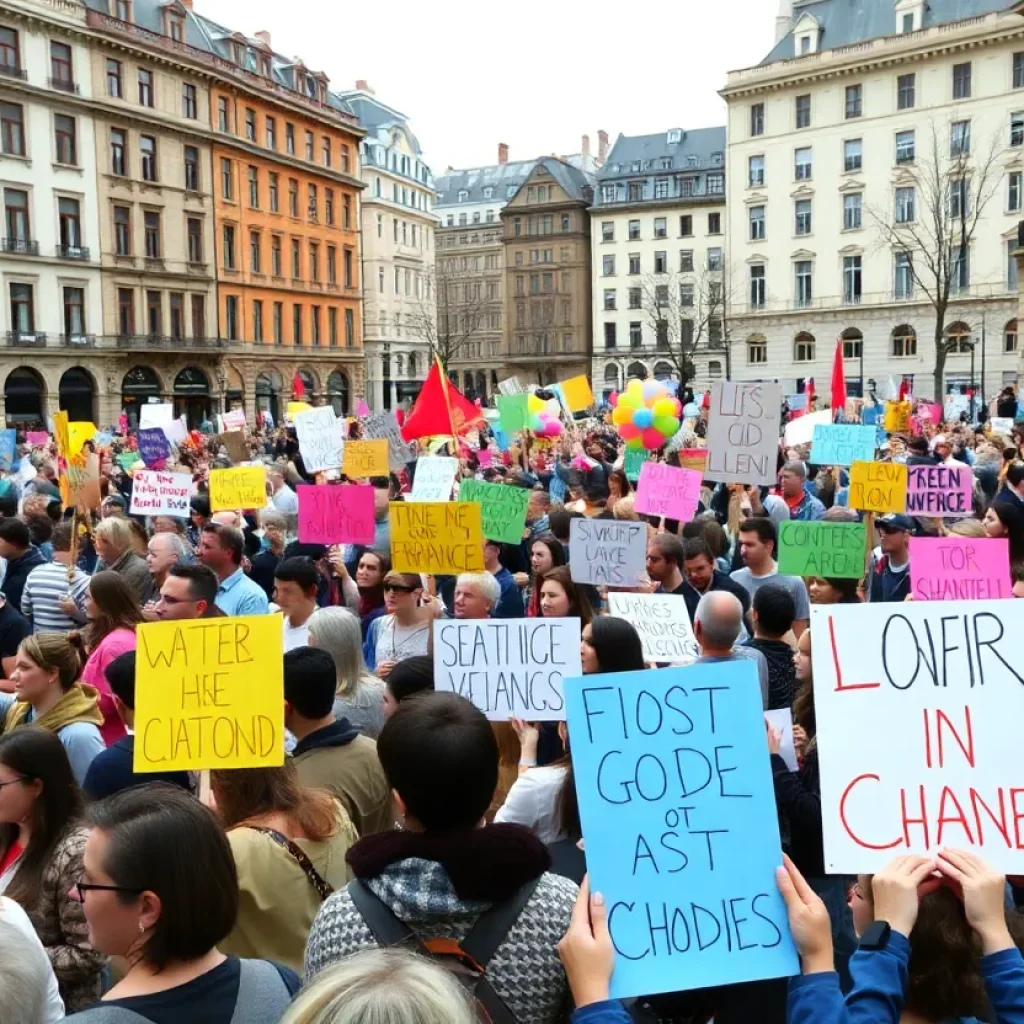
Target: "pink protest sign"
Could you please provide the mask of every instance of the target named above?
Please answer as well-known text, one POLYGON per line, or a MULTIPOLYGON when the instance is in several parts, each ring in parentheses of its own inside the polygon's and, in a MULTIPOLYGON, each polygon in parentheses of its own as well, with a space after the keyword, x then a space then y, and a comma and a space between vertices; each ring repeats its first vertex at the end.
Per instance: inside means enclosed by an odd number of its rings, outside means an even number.
POLYGON ((479 465, 482 468, 486 468, 491 466, 493 457, 492 452, 488 449, 484 449, 476 452, 479 465))
POLYGON ((357 417, 367 417, 372 413, 366 402, 362 399, 360 399, 357 404, 356 413, 357 417))
POLYGON ((911 587, 914 600, 923 601, 986 600, 1012 598, 1008 542, 1006 538, 975 538, 951 535, 944 537, 914 537, 910 538, 911 587))
POLYGON ((45 431, 31 431, 26 433, 26 440, 29 445, 36 446, 47 446, 50 442, 50 435, 45 431))
POLYGON ((926 517, 970 517, 973 513, 973 489, 974 477, 972 467, 958 463, 954 465, 932 465, 908 466, 907 515, 926 517))
POLYGON ((298 538, 301 543, 335 544, 340 543, 373 544, 375 536, 375 513, 373 488, 368 485, 299 485, 296 489, 299 503, 298 538))
POLYGON ((917 415, 922 422, 929 422, 933 424, 939 424, 942 420, 942 406, 938 404, 920 403, 917 409, 917 415))
POLYGON ((694 516, 700 496, 702 475, 699 471, 668 466, 660 463, 645 462, 641 467, 636 493, 635 510, 639 513, 674 519, 683 522, 690 521, 694 516))

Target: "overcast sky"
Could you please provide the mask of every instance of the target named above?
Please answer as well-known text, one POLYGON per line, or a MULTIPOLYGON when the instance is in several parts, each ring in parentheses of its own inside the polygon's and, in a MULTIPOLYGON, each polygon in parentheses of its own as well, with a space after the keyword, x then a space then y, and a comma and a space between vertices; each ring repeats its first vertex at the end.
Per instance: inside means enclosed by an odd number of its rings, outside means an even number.
POLYGON ((356 79, 365 79, 381 100, 408 115, 434 173, 496 162, 498 142, 509 143, 511 159, 528 159, 542 154, 579 152, 581 135, 587 132, 596 151, 598 128, 607 130, 612 144, 619 133, 633 135, 657 132, 671 127, 696 128, 725 124, 724 104, 717 94, 729 70, 755 64, 767 54, 774 42, 775 0, 720 0, 704 3, 659 0, 636 7, 568 0, 514 6, 457 0, 429 5, 402 0, 390 3, 336 3, 314 0, 195 0, 196 11, 250 36, 257 30, 269 30, 275 51, 304 60, 309 68, 327 72, 333 89, 353 88, 356 79))

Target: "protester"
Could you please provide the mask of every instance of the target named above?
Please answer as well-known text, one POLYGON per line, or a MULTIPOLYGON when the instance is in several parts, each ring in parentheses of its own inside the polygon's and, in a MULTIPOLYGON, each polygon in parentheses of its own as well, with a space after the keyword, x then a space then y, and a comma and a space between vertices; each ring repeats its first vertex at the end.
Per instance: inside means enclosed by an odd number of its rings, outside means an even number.
POLYGON ((316 599, 319 577, 316 565, 310 557, 297 556, 281 560, 275 570, 274 600, 282 613, 284 652, 308 645, 310 616, 316 611, 316 599))
POLYGON ((806 489, 807 470, 803 462, 795 460, 784 463, 779 476, 779 494, 784 500, 789 510, 789 519, 800 521, 811 521, 820 520, 824 515, 826 506, 806 489))
POLYGON ((273 600, 274 580, 274 572, 281 559, 287 543, 288 522, 286 516, 271 505, 259 510, 259 522, 263 534, 260 551, 252 556, 250 578, 264 590, 268 600, 273 600))
POLYGON ((740 551, 745 566, 731 573, 731 579, 746 589, 752 598, 759 587, 767 583, 778 584, 788 590, 794 599, 796 616, 793 626, 794 635, 798 636, 806 629, 809 621, 809 603, 806 586, 800 577, 780 575, 775 557, 777 546, 777 535, 775 526, 765 518, 749 518, 740 523, 739 530, 740 551))
POLYGON ((745 660, 753 662, 759 682, 762 707, 767 709, 769 698, 769 673, 764 655, 751 647, 737 645, 741 630, 743 613, 741 603, 733 594, 725 592, 712 592, 704 595, 700 600, 693 618, 693 632, 701 655, 699 660, 703 662, 741 662, 745 660))
POLYGON ((382 707, 385 720, 391 717, 402 702, 419 693, 434 690, 434 680, 433 659, 427 656, 414 656, 397 664, 385 683, 385 690, 382 707))
POLYGON ((858 589, 859 585, 859 580, 855 578, 829 578, 813 576, 806 578, 806 582, 810 603, 814 605, 845 604, 859 603, 858 589))
POLYGON ((544 573, 541 578, 540 597, 539 603, 541 615, 548 618, 578 617, 584 625, 593 619, 593 611, 589 598, 583 589, 572 581, 568 565, 556 567, 544 573))
MULTIPOLYGON (((487 619, 493 614, 495 618, 504 618, 496 611, 501 599, 501 588, 495 576, 488 572, 481 573, 464 573, 459 575, 456 581, 453 604, 456 619, 487 619)), ((515 600, 520 600, 517 590, 515 600)))
POLYGON ((646 556, 646 568, 648 576, 657 584, 656 593, 683 594, 686 586, 682 571, 684 555, 683 542, 676 535, 668 533, 659 533, 649 539, 646 556))
POLYGON ((285 481, 284 473, 277 466, 268 468, 267 473, 267 481, 271 492, 270 500, 276 510, 287 516, 297 516, 299 509, 298 498, 296 493, 285 481))
POLYGON ((390 570, 384 578, 384 590, 386 614, 371 623, 363 646, 366 665, 385 681, 396 664, 405 658, 426 654, 429 646, 431 625, 435 614, 430 609, 422 607, 420 602, 423 592, 422 582, 418 574, 406 574, 390 570))
POLYGON ((523 599, 513 575, 501 562, 502 545, 498 542, 490 540, 484 540, 484 561, 485 571, 493 577, 499 585, 499 597, 494 604, 492 612, 493 616, 501 619, 522 618, 525 613, 523 599))
POLYGON ((866 601, 873 603, 903 602, 911 592, 909 541, 913 528, 912 518, 900 513, 888 513, 876 519, 875 524, 879 534, 880 546, 872 551, 867 576, 866 601))
POLYGON ((196 494, 190 498, 190 509, 189 524, 186 529, 187 538, 193 550, 198 550, 202 529, 210 520, 211 512, 209 498, 207 494, 196 494))
POLYGON ((390 557, 385 553, 366 549, 359 558, 356 571, 355 580, 359 595, 359 604, 358 613, 364 641, 371 623, 386 612, 384 594, 384 579, 390 568, 390 557))
POLYGON ((31 571, 45 563, 45 559, 41 552, 32 544, 27 524, 19 518, 0 518, 0 560, 6 560, 6 565, 2 582, 2 592, 9 605, 22 614, 21 598, 26 581, 31 571))
POLYGON ((94 534, 95 544, 103 569, 113 571, 121 575, 141 606, 150 594, 151 582, 147 563, 134 549, 132 528, 128 520, 120 516, 108 516, 97 525, 94 534))
POLYGON ((200 563, 175 564, 170 570, 162 586, 156 608, 157 615, 160 620, 187 620, 219 616, 223 614, 216 606, 215 601, 219 585, 217 578, 211 569, 200 563))
MULTIPOLYGON (((995 498, 996 503, 1006 502, 1015 505, 1024 511, 1024 462, 1018 461, 1012 461, 1006 470, 1002 485, 995 498)), ((0 547, 0 556, 4 555, 1 547, 0 547)))
POLYGON ((566 549, 552 534, 538 536, 530 541, 530 574, 520 574, 524 588, 523 598, 527 617, 538 617, 540 613, 540 580, 544 573, 556 567, 566 565, 566 549))
POLYGON ((52 533, 53 561, 39 564, 27 574, 21 597, 22 611, 35 633, 44 632, 68 632, 86 621, 85 605, 89 576, 76 566, 71 566, 71 529, 69 523, 59 523, 52 533))
POLYGON ((6 1024, 55 1024, 65 1019, 65 1008, 51 964, 29 917, 17 902, 5 896, 0 896, 0 991, 3 1003, 3 1019, 6 1024))
POLYGON ((997 501, 987 509, 982 525, 986 536, 1007 539, 1011 564, 1024 560, 1024 505, 997 501))
POLYGON ((212 522, 203 527, 198 552, 200 562, 212 569, 219 582, 216 601, 217 606, 226 616, 237 616, 269 614, 269 605, 266 595, 260 586, 245 575, 241 566, 244 549, 243 533, 235 528, 212 522))
MULTIPOLYGON (((687 610, 692 623, 700 599, 704 594, 714 591, 725 591, 733 594, 740 602, 746 619, 750 606, 751 597, 746 589, 717 567, 718 561, 702 536, 684 541, 682 545, 682 567, 684 575, 684 583, 673 592, 682 594, 686 602, 687 610)), ((670 541, 661 541, 658 546, 664 559, 666 551, 671 551, 674 557, 678 555, 677 538, 672 537, 670 541)), ((651 574, 651 546, 648 550, 648 573, 651 574)), ((654 540, 661 536, 670 537, 672 535, 658 535, 654 540)), ((654 570, 660 569, 656 562, 654 570)))
POLYGON ((795 605, 791 593, 781 586, 770 584, 759 588, 754 594, 751 613, 754 629, 754 635, 747 645, 762 654, 767 662, 769 681, 767 710, 791 707, 793 701, 796 683, 792 648, 784 638, 791 633, 795 610, 795 605))
POLYGON ((0 691, 9 693, 13 686, 9 678, 13 672, 17 651, 22 641, 33 632, 27 619, 5 600, 0 592, 0 670, 0 691))
POLYGON ((144 617, 151 621, 157 618, 155 607, 159 597, 160 590, 170 570, 174 565, 187 562, 191 556, 185 541, 175 533, 164 532, 153 534, 148 543, 146 562, 149 571, 151 584, 146 596, 144 607, 144 617))
POLYGON ((581 637, 581 663, 584 674, 592 674, 641 670, 645 668, 641 639, 632 624, 623 619, 610 616, 599 616, 583 627, 581 637))

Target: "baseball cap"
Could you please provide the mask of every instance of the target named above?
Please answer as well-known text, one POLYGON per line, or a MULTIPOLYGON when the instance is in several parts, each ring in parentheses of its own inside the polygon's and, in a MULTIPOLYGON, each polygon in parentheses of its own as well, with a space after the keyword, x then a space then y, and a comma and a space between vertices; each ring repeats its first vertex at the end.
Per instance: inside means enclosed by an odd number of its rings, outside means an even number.
POLYGON ((907 515, 898 513, 888 513, 875 520, 876 526, 880 529, 891 531, 912 531, 914 528, 913 520, 907 515))

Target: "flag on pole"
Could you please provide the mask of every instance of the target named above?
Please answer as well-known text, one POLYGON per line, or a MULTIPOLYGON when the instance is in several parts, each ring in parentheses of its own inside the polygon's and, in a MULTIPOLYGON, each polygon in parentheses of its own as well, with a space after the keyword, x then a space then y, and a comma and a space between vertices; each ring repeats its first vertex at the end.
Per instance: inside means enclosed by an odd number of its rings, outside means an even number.
POLYGON ((293 378, 292 387, 294 399, 300 400, 304 397, 305 391, 305 385, 300 375, 297 371, 293 378))
POLYGON ((409 441, 424 437, 440 435, 450 436, 459 434, 469 427, 484 421, 481 411, 452 384, 443 373, 439 363, 435 362, 431 368, 418 396, 401 427, 401 434, 404 440, 409 441))

